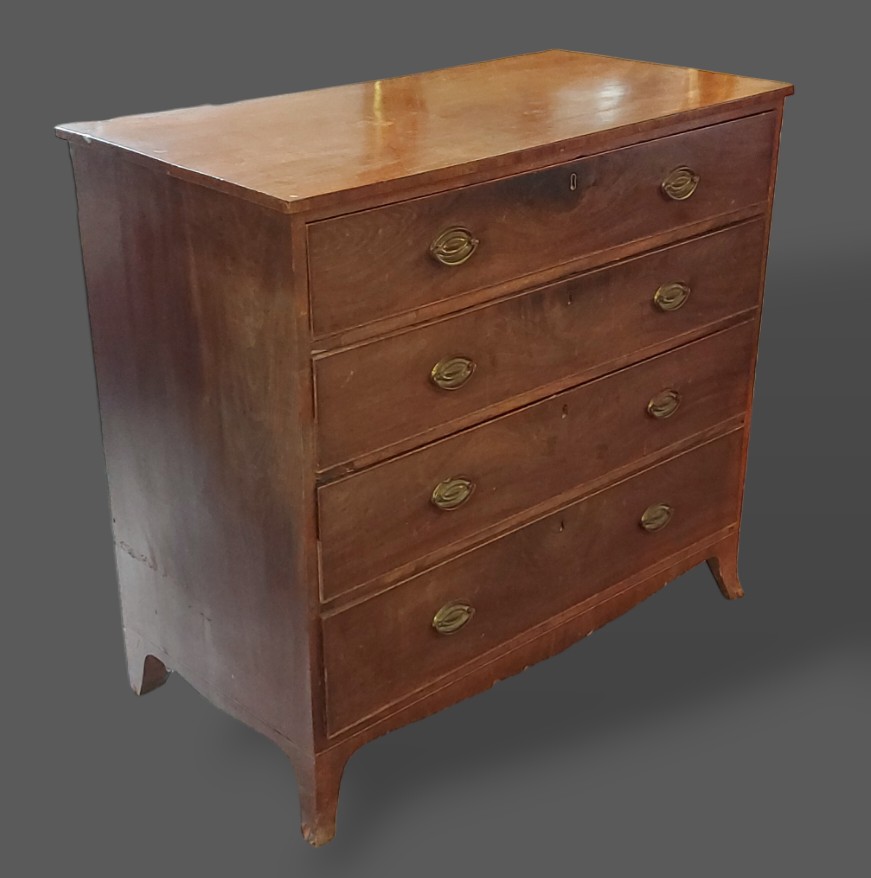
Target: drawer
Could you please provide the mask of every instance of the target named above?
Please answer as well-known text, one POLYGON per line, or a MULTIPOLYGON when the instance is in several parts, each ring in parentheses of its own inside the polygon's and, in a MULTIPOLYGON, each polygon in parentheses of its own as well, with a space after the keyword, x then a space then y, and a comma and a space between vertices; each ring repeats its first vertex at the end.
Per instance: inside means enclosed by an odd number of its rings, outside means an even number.
POLYGON ((318 337, 539 271, 595 252, 767 201, 776 114, 764 113, 569 162, 540 170, 308 224, 309 271, 313 330, 318 337), (684 167, 692 173, 674 173, 684 167))
POLYGON ((322 619, 323 645, 327 687, 327 720, 331 735, 445 675, 561 612, 735 523, 738 517, 742 430, 738 430, 661 464, 446 563, 381 594, 322 619), (438 633, 434 626, 437 613, 445 630, 464 621, 464 607, 472 608, 469 622, 451 633, 438 633), (648 526, 666 525, 649 532, 640 525, 646 510, 648 526))
POLYGON ((395 578, 415 572, 429 556, 475 534, 615 470, 742 414, 746 406, 756 327, 754 320, 591 382, 403 456, 319 488, 322 592, 325 601, 387 573, 395 578))
POLYGON ((485 408, 538 392, 559 390, 577 382, 579 377, 615 361, 641 359, 650 348, 671 346, 681 337, 758 304, 765 229, 762 220, 740 225, 476 309, 315 360, 319 468, 346 463, 411 437, 436 438, 484 417, 485 408), (432 378, 437 363, 450 384, 450 363, 461 365, 453 374, 461 384, 451 389, 440 388, 432 378), (680 307, 664 310, 654 302, 658 289, 672 290, 670 301, 661 304, 680 307), (675 282, 690 292, 685 299, 673 296, 675 282))

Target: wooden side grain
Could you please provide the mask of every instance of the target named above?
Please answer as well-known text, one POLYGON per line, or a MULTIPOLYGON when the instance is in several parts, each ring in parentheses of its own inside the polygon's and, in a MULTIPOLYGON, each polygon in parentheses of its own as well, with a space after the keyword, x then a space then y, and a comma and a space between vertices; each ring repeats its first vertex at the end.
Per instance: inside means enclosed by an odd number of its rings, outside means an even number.
POLYGON ((80 146, 72 150, 124 628, 133 666, 151 652, 169 667, 186 668, 204 695, 285 738, 301 751, 313 747, 310 634, 315 531, 304 473, 312 467, 311 405, 305 311, 294 294, 294 264, 290 257, 290 219, 80 146))
MULTIPOLYGON (((770 231, 772 219, 783 112, 784 108, 782 101, 775 114, 770 170, 768 176, 767 208, 764 217, 763 253, 757 280, 760 307, 763 301, 770 240, 770 231)), ((757 318, 752 361, 749 367, 749 379, 747 389, 744 438, 739 476, 739 534, 746 483, 746 476, 751 430, 752 414, 762 315, 761 307, 757 318)), ((720 556, 710 558, 711 568, 724 596, 737 597, 744 594, 738 576, 738 557, 739 541, 737 533, 736 538, 720 547, 720 556)))

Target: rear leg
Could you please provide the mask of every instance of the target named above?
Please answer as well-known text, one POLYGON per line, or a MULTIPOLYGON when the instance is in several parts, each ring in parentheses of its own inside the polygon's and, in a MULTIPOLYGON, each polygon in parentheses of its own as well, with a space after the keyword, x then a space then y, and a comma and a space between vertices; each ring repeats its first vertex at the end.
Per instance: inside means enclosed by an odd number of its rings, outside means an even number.
POLYGON ((158 688, 166 682, 170 672, 162 660, 150 652, 148 647, 139 636, 131 632, 125 632, 125 643, 129 681, 132 689, 138 695, 144 695, 158 688))
POLYGON ((715 553, 706 561, 721 592, 726 599, 732 600, 739 599, 745 595, 738 576, 737 562, 738 548, 738 539, 736 535, 723 541, 715 547, 715 553))

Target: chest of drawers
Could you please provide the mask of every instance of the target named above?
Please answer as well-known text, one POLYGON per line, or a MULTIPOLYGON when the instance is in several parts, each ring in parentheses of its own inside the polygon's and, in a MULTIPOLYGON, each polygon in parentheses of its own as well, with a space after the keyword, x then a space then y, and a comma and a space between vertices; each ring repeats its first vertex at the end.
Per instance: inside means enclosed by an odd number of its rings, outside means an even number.
POLYGON ((218 705, 276 741, 290 757, 299 780, 303 833, 314 844, 332 838, 342 767, 366 741, 469 696, 584 637, 699 562, 707 561, 724 596, 741 597, 736 561, 757 338, 780 124, 787 84, 570 52, 552 51, 360 85, 57 128, 72 152, 130 681, 138 694, 157 688, 174 669, 218 705))

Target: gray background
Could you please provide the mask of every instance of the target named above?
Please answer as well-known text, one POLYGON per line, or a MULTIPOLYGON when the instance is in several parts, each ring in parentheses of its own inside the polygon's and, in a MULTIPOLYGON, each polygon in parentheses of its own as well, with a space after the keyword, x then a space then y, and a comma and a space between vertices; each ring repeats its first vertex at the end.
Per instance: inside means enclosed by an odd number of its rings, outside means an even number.
POLYGON ((3 798, 7 800, 2 859, 18 862, 10 874, 61 874, 78 866, 93 876, 218 875, 509 875, 548 874, 718 876, 778 874, 853 876, 868 868, 870 726, 867 547, 869 533, 867 449, 868 303, 867 139, 858 128, 867 108, 866 34, 844 1, 800 8, 780 3, 537 3, 522 6, 436 3, 278 4, 110 3, 74 3, 7 13, 5 39, 3 382, 4 394, 4 564, 3 798), (71 174, 65 145, 51 136, 56 123, 226 101, 406 73, 549 47, 576 49, 794 81, 798 93, 787 104, 772 239, 745 507, 741 567, 747 598, 724 603, 705 569, 697 569, 582 644, 465 703, 368 745, 353 757, 345 774, 336 842, 315 852, 298 835, 295 780, 285 757, 266 740, 214 709, 179 677, 143 700, 127 690, 71 174))

